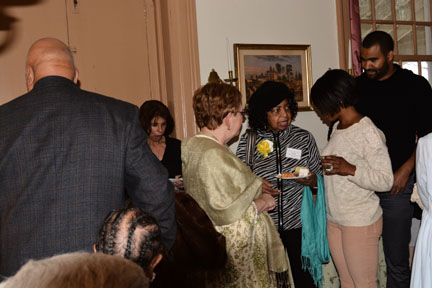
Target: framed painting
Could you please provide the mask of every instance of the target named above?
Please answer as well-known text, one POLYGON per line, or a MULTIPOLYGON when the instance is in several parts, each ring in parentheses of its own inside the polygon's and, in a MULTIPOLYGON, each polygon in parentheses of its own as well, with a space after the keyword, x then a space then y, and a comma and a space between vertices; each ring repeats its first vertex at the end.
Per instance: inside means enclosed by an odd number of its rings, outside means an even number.
POLYGON ((308 111, 312 110, 310 103, 310 92, 312 80, 311 77, 311 53, 310 45, 285 45, 263 44, 234 44, 234 57, 237 85, 243 96, 243 103, 247 103, 251 95, 260 85, 266 81, 277 81, 285 83, 294 93, 295 100, 298 101, 299 111, 308 111))

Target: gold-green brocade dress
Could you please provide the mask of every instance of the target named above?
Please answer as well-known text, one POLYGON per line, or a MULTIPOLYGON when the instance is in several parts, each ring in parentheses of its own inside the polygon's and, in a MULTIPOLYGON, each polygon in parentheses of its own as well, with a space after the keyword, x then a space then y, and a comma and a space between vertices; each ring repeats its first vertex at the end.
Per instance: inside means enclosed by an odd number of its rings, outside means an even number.
POLYGON ((209 134, 201 133, 193 137, 185 139, 182 143, 182 167, 185 191, 192 196, 207 214, 213 223, 216 230, 225 236, 227 249, 228 260, 223 272, 208 274, 208 281, 211 287, 276 287, 275 274, 288 271, 288 260, 281 241, 269 215, 265 211, 258 216, 256 207, 253 201, 261 196, 262 190, 262 182, 260 178, 253 174, 245 164, 233 154, 227 146, 220 145, 214 137, 209 134))

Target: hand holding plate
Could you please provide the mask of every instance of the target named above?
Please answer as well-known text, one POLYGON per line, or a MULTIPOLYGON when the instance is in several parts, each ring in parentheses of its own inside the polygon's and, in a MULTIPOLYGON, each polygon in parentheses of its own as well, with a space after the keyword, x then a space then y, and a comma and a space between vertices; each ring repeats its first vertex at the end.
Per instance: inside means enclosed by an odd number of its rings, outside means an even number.
POLYGON ((309 175, 305 178, 299 178, 292 181, 294 181, 303 185, 306 186, 316 187, 317 183, 317 178, 316 174, 310 171, 309 175))

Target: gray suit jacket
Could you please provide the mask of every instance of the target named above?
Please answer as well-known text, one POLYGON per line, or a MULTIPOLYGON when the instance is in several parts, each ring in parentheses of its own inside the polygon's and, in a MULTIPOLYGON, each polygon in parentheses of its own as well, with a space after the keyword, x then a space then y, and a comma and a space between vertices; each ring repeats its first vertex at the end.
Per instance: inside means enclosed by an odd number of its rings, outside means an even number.
POLYGON ((131 199, 134 206, 143 208, 155 217, 160 226, 164 243, 169 249, 175 238, 174 195, 167 171, 151 151, 146 141, 147 137, 139 123, 137 107, 131 104, 82 90, 68 79, 56 76, 49 76, 38 81, 30 92, 0 107, 0 274, 8 276, 13 274, 30 258, 42 258, 61 253, 81 250, 90 251, 105 217, 111 210, 123 207, 127 198, 131 199))

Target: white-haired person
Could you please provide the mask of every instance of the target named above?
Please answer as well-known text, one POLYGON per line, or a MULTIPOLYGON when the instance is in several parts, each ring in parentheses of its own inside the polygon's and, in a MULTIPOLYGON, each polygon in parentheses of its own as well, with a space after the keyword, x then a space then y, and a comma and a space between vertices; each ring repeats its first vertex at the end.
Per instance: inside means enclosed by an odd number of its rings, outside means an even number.
POLYGON ((106 255, 101 253, 91 253, 77 252, 73 253, 63 254, 40 260, 30 260, 13 276, 9 278, 4 282, 0 284, 1 288, 56 288, 60 287, 65 288, 114 288, 118 287, 127 288, 144 288, 149 287, 149 281, 145 274, 144 270, 138 265, 122 257, 106 255))

